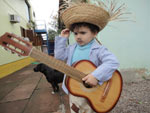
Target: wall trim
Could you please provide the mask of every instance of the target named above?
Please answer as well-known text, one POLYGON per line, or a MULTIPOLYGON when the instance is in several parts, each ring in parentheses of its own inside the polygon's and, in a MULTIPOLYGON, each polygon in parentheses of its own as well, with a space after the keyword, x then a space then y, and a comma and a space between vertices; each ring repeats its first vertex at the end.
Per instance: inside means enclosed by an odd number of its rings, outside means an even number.
POLYGON ((30 57, 26 57, 26 58, 19 60, 17 60, 17 61, 2 65, 0 65, 0 78, 2 78, 10 74, 12 74, 12 73, 17 71, 21 69, 35 61, 36 61, 36 60, 30 57))

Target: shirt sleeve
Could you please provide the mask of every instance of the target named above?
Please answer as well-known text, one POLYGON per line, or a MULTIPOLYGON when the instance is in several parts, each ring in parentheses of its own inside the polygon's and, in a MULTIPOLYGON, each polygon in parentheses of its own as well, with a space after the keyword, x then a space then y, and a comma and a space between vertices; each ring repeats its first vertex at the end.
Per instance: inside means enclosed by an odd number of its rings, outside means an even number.
POLYGON ((68 53, 67 48, 68 50, 67 45, 67 40, 69 39, 62 37, 57 36, 55 37, 55 41, 54 54, 55 58, 61 60, 66 61, 67 57, 67 51, 68 53))
POLYGON ((119 63, 116 57, 103 46, 101 46, 102 48, 101 47, 100 51, 98 55, 98 59, 102 62, 101 65, 96 68, 96 70, 95 70, 90 74, 95 75, 93 76, 97 78, 98 81, 99 79, 99 84, 101 84, 105 81, 109 80, 112 76, 112 75, 117 68, 119 67, 119 63))

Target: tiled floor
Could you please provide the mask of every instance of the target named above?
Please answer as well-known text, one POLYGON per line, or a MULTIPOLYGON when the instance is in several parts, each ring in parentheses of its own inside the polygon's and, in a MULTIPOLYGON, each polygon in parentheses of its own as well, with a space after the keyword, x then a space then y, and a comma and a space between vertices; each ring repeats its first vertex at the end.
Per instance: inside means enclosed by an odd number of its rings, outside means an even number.
MULTIPOLYGON (((60 87, 60 92, 58 93, 52 94, 52 88, 50 84, 46 81, 45 76, 41 75, 43 74, 39 72, 34 72, 33 69, 36 65, 34 64, 32 64, 4 78, 0 79, 0 113, 51 113, 55 112, 60 113, 70 113, 69 109, 68 96, 63 92, 61 88, 60 87)), ((61 83, 60 86, 61 87, 61 83)))

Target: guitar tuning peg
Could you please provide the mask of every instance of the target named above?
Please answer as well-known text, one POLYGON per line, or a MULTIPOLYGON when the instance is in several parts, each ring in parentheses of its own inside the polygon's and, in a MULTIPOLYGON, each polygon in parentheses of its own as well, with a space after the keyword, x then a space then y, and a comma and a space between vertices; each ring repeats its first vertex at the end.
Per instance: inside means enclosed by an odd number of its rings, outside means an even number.
POLYGON ((4 48, 7 52, 8 49, 4 47, 3 50, 4 48))
POLYGON ((16 55, 19 57, 21 57, 21 55, 19 54, 16 55))
POLYGON ((15 52, 13 51, 10 52, 13 54, 15 54, 15 52))
POLYGON ((26 52, 22 51, 20 52, 23 54, 26 52))

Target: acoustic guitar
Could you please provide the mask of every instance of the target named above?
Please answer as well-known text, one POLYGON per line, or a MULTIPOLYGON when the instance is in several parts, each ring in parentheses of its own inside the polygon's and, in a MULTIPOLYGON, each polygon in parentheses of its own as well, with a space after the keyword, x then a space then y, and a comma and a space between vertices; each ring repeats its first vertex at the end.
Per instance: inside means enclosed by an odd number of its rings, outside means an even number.
POLYGON ((96 87, 92 87, 86 84, 82 81, 82 78, 96 69, 96 66, 91 62, 87 60, 83 60, 78 62, 74 65, 73 66, 69 66, 65 63, 62 61, 58 60, 53 57, 46 54, 34 48, 29 42, 25 41, 19 37, 14 34, 6 33, 4 35, 0 37, 0 45, 4 47, 7 51, 9 48, 13 54, 16 53, 20 56, 29 56, 38 60, 57 70, 66 74, 67 75, 66 84, 67 87, 70 93, 76 96, 78 96, 86 98, 88 101, 93 110, 98 113, 103 113, 108 112, 113 109, 116 104, 118 101, 121 94, 123 81, 120 73, 117 69, 113 74, 113 75, 111 79, 105 82, 101 85, 97 85, 96 87))

